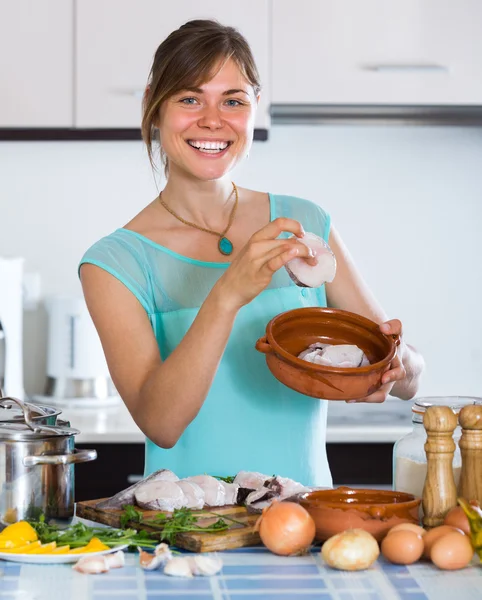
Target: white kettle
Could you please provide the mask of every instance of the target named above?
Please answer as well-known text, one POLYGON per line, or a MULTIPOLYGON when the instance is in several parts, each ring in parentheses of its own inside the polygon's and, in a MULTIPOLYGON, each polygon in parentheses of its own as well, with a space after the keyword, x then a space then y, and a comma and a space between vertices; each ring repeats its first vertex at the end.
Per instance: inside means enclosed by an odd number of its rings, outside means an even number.
POLYGON ((100 340, 87 308, 83 297, 52 296, 46 299, 46 306, 48 314, 48 335, 47 378, 45 396, 62 399, 79 399, 83 398, 98 399, 105 399, 118 396, 110 376, 100 340))
POLYGON ((0 370, 0 387, 4 396, 11 396, 25 400, 23 374, 23 275, 24 259, 20 257, 5 258, 0 256, 0 343, 1 347, 0 354, 1 359, 0 370))

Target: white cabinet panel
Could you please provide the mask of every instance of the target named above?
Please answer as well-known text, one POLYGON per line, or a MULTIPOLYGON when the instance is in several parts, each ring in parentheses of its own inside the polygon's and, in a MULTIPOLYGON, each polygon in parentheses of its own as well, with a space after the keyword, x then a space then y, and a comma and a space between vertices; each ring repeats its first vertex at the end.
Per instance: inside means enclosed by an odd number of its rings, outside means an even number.
POLYGON ((453 105, 482 104, 482 2, 478 0, 452 0, 444 3, 438 0, 299 0, 273 0, 273 33, 272 42, 273 64, 272 103, 320 104, 453 105))
POLYGON ((245 0, 241 3, 232 3, 225 0, 184 0, 180 2, 163 2, 159 0, 82 0, 77 3, 76 33, 77 45, 76 49, 77 65, 76 126, 82 128, 139 128, 141 119, 141 107, 142 97, 155 51, 166 36, 185 22, 194 18, 214 18, 225 24, 237 27, 250 43, 263 83, 263 99, 259 106, 256 126, 266 128, 269 123, 269 43, 268 0, 245 0))
POLYGON ((72 104, 73 69, 73 0, 0 0, 0 127, 10 128, 71 127, 73 123, 72 104))

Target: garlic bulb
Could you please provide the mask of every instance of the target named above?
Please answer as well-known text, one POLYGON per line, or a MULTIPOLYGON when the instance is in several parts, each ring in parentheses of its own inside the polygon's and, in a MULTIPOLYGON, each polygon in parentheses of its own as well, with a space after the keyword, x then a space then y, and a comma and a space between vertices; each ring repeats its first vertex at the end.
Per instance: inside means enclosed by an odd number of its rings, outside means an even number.
POLYGON ((340 533, 330 538, 323 544, 321 552, 323 558, 329 567, 341 570, 353 571, 366 569, 372 565, 377 559, 380 553, 379 547, 375 538, 369 533, 361 529, 351 529, 340 533))

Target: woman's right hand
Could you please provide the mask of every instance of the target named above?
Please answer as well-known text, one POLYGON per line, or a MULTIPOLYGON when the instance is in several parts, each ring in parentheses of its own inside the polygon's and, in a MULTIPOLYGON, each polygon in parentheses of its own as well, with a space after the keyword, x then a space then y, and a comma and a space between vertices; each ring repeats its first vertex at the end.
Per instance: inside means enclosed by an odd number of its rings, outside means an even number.
POLYGON ((236 310, 247 304, 269 285, 274 273, 295 257, 305 258, 309 264, 316 265, 316 261, 311 250, 295 238, 302 238, 305 232, 298 221, 287 218, 277 218, 254 234, 233 261, 230 266, 216 284, 214 289, 221 295, 224 307, 236 310), (295 237, 288 239, 275 239, 283 232, 293 233, 295 237))

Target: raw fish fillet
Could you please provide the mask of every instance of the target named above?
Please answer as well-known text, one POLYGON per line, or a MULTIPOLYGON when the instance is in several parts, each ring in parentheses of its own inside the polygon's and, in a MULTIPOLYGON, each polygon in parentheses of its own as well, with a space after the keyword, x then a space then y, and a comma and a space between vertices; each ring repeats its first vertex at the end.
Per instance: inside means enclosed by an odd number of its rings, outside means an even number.
POLYGON ((250 512, 259 512, 276 500, 282 501, 302 493, 310 492, 311 489, 292 479, 276 476, 266 481, 264 486, 260 487, 249 495, 246 500, 246 506, 250 512))
POLYGON ((318 364, 329 366, 348 368, 355 368, 360 366, 362 362, 364 354, 362 350, 355 345, 349 345, 344 344, 340 345, 333 345, 323 350, 321 358, 318 364))
POLYGON ((178 509, 187 506, 188 501, 181 487, 175 481, 160 480, 156 481, 146 481, 135 490, 135 499, 138 506, 148 510, 156 510, 172 512, 174 509, 178 509))
MULTIPOLYGON (((307 349, 301 352, 297 357, 303 359, 307 360, 306 356, 311 354, 315 350, 322 350, 330 345, 325 343, 316 342, 312 344, 307 348, 307 349)), ((309 360, 309 362, 313 362, 311 361, 309 360)))
POLYGON ((199 485, 203 490, 205 495, 204 499, 206 506, 222 506, 227 503, 225 502, 226 494, 226 490, 222 482, 212 476, 206 475, 199 475, 186 478, 187 481, 192 481, 199 485))
POLYGON ((184 506, 191 509, 202 509, 204 505, 205 501, 205 495, 203 490, 198 484, 193 481, 189 481, 185 479, 182 479, 175 483, 182 489, 186 498, 186 503, 184 506))
POLYGON ((225 492, 225 496, 224 501, 225 505, 233 505, 238 503, 238 496, 240 488, 239 484, 235 483, 228 483, 223 481, 219 481, 224 488, 225 492))
POLYGON ((289 261, 285 266, 288 273, 295 284, 301 287, 318 287, 327 282, 333 281, 336 273, 336 259, 334 254, 326 242, 318 236, 312 233, 307 232, 302 238, 298 238, 298 241, 309 247, 312 251, 318 262, 313 266, 308 264, 304 258, 295 258, 289 261))
POLYGON ((139 486, 148 482, 162 480, 173 481, 177 481, 178 477, 171 471, 166 469, 160 469, 147 477, 137 482, 124 490, 119 492, 110 498, 97 503, 96 508, 121 508, 125 505, 131 505, 135 503, 135 492, 139 486))
POLYGON ((314 364, 344 368, 356 368, 362 366, 366 366, 370 364, 365 354, 358 346, 346 344, 332 345, 326 345, 321 349, 313 348, 313 343, 309 348, 301 352, 297 357, 314 364))
POLYGON ((239 484, 240 487, 249 488, 254 490, 259 488, 263 486, 266 481, 270 479, 270 476, 257 472, 239 471, 234 479, 234 483, 239 484))
POLYGON ((270 480, 266 487, 276 492, 278 496, 279 500, 284 500, 288 498, 292 497, 298 494, 305 493, 311 491, 311 489, 292 479, 279 476, 276 476, 270 480))

